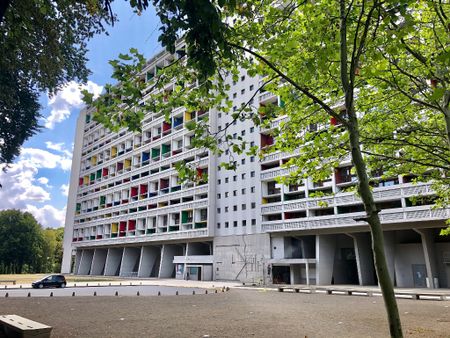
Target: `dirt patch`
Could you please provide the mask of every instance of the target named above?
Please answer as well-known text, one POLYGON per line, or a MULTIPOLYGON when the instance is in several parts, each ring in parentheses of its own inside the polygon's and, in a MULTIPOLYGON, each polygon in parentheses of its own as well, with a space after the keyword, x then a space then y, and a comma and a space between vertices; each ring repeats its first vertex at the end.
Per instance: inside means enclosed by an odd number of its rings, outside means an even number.
MULTIPOLYGON (((55 327, 51 337, 205 337, 297 337, 388 337, 387 323, 382 299, 377 297, 336 296, 265 292, 246 290, 232 290, 225 293, 189 296, 142 297, 95 297, 39 298, 9 298, 0 300, 0 314, 17 314, 55 327)), ((414 337, 450 337, 450 302, 399 300, 399 305, 405 336, 414 337)))

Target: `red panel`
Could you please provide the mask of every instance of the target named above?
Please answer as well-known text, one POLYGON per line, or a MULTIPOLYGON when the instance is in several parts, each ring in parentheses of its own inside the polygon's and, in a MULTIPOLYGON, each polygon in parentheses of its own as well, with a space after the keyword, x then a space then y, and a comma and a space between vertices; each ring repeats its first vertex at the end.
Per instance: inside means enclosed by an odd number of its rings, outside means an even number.
POLYGON ((119 225, 119 231, 122 232, 126 231, 126 221, 121 221, 119 225))
POLYGON ((141 184, 140 187, 140 194, 144 194, 147 193, 148 189, 148 188, 147 184, 141 184))
POLYGON ((138 188, 137 186, 135 187, 131 187, 131 197, 137 196, 138 194, 138 188))
POLYGON ((164 121, 163 124, 162 129, 163 131, 167 131, 171 129, 171 124, 168 123, 164 121))
POLYGON ((128 231, 134 231, 136 227, 136 220, 129 220, 128 225, 128 231))
POLYGON ((83 177, 80 177, 79 180, 79 186, 82 186, 84 182, 84 181, 83 177))
POLYGON ((108 168, 103 168, 102 171, 102 176, 107 176, 109 172, 108 169, 108 168))

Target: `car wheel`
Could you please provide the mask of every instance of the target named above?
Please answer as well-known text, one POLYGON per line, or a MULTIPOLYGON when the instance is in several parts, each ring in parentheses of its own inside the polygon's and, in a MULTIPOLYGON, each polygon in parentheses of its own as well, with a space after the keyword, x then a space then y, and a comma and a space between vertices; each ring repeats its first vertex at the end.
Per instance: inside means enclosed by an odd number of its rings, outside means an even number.
POLYGON ((43 288, 43 284, 39 284, 38 288, 42 289, 43 288))
POLYGON ((65 288, 66 287, 66 283, 61 283, 60 286, 60 288, 65 288))

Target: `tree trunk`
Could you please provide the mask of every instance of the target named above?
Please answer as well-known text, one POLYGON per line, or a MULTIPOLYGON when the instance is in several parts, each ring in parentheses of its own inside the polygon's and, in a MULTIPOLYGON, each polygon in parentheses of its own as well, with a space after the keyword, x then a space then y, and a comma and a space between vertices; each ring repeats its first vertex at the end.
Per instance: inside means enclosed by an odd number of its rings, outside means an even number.
POLYGON ((384 249, 384 242, 383 233, 378 212, 369 183, 365 161, 362 156, 359 141, 359 133, 357 119, 352 111, 348 129, 353 163, 356 170, 359 182, 359 191, 367 216, 367 221, 370 226, 372 242, 372 249, 374 258, 374 262, 379 284, 380 285, 388 318, 391 337, 403 337, 401 323, 398 309, 393 287, 388 271, 384 249))
POLYGON ((450 150, 450 110, 449 106, 450 100, 450 91, 447 90, 444 95, 443 111, 446 129, 446 133, 447 143, 450 150))

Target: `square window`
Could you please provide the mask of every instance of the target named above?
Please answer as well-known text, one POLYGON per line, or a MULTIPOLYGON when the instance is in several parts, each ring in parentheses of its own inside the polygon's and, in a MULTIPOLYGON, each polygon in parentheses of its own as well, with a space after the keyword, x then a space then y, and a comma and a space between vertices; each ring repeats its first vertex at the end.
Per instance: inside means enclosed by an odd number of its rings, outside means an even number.
POLYGON ((251 92, 254 88, 254 85, 250 85, 249 89, 251 92))
POLYGON ((244 81, 245 79, 245 75, 241 76, 241 81, 244 81))
POLYGON ((241 194, 244 195, 245 195, 246 191, 246 190, 244 187, 241 191, 241 194))
POLYGON ((234 190, 233 192, 233 196, 237 196, 237 190, 234 190))
POLYGON ((245 158, 241 159, 241 164, 244 165, 245 163, 245 158))
POLYGON ((229 178, 227 176, 225 179, 225 183, 228 183, 229 182, 229 178))
POLYGON ((242 172, 241 177, 244 181, 245 178, 245 175, 247 174, 243 173, 242 172))
POLYGON ((251 193, 254 193, 255 191, 255 186, 252 186, 251 189, 251 193))
POLYGON ((226 214, 229 210, 229 207, 227 205, 225 208, 225 209, 226 214))
POLYGON ((233 207, 233 211, 237 211, 238 207, 237 209, 237 205, 234 205, 233 207))
POLYGON ((217 226, 217 228, 220 229, 221 225, 218 221, 217 226))
POLYGON ((221 212, 221 208, 217 208, 217 213, 220 214, 221 212))
POLYGON ((256 219, 252 219, 251 222, 252 225, 256 225, 256 219))
POLYGON ((246 210, 246 204, 242 204, 241 207, 242 210, 246 210))
POLYGON ((246 132, 247 131, 243 130, 241 132, 241 136, 245 136, 246 132))
POLYGON ((237 97, 237 93, 233 93, 233 98, 236 98, 237 97))
POLYGON ((255 177, 255 171, 251 171, 250 175, 252 176, 250 177, 255 177))
POLYGON ((219 112, 218 114, 218 118, 221 118, 222 117, 222 113, 219 112))
POLYGON ((219 192, 217 195, 217 199, 220 199, 221 198, 221 194, 219 192))
POLYGON ((227 193, 229 192, 225 192, 225 198, 227 198, 229 194, 227 193))
POLYGON ((218 179, 217 181, 217 185, 218 183, 220 186, 221 182, 221 179, 218 179))
POLYGON ((250 133, 253 133, 254 131, 254 127, 251 127, 250 129, 250 133))
POLYGON ((239 222, 235 221, 233 223, 233 227, 237 227, 237 223, 239 222))
POLYGON ((253 156, 250 157, 250 162, 254 162, 255 161, 255 157, 253 156))
POLYGON ((235 181, 236 183, 237 179, 237 175, 234 175, 233 177, 233 181, 235 181))
POLYGON ((241 91, 241 95, 245 94, 245 89, 242 89, 241 91))
POLYGON ((229 226, 229 222, 225 222, 225 228, 228 228, 229 226))
POLYGON ((251 208, 254 209, 256 208, 256 203, 254 202, 251 203, 251 208))
MULTIPOLYGON (((246 225, 246 220, 242 220, 242 226, 245 227, 246 225)), ((220 229, 220 226, 219 227, 220 229)))

